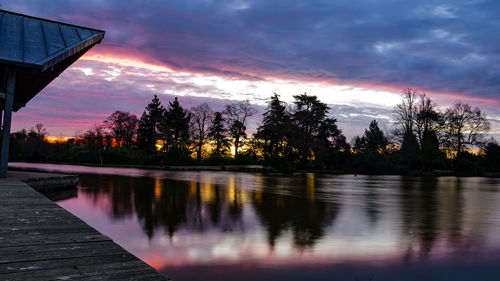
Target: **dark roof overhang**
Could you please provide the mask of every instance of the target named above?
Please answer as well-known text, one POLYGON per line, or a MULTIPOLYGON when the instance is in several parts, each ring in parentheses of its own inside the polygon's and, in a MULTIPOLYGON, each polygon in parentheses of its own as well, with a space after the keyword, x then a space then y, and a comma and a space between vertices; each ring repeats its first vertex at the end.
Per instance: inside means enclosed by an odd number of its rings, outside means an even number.
POLYGON ((1 82, 0 91, 4 92, 5 88, 7 72, 14 70, 17 74, 15 87, 14 104, 13 110, 17 111, 80 57, 96 44, 100 43, 104 36, 104 31, 38 18, 2 10, 0 10, 0 76, 1 82))

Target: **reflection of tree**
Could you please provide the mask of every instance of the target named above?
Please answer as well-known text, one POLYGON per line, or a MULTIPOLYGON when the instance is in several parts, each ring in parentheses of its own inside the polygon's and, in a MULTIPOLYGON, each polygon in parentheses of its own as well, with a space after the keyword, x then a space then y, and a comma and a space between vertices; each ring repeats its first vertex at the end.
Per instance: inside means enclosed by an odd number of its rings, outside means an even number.
MULTIPOLYGON (((323 236, 325 227, 333 221, 338 212, 339 206, 335 203, 328 203, 315 199, 306 200, 307 190, 307 182, 297 181, 294 187, 288 190, 291 194, 284 195, 277 193, 271 192, 253 193, 252 200, 255 209, 268 233, 268 242, 272 247, 283 232, 289 229, 292 231, 295 245, 300 248, 310 246, 323 236)), ((279 179, 275 178, 266 178, 262 185, 271 187, 276 186, 279 179)))
POLYGON ((155 206, 154 197, 153 180, 149 178, 139 178, 136 183, 136 187, 134 189, 134 200, 136 213, 139 220, 142 226, 148 237, 148 239, 152 237, 157 224, 156 220, 154 218, 154 204, 155 206))
POLYGON ((220 189, 217 185, 215 186, 214 199, 206 204, 209 211, 209 214, 211 222, 216 225, 218 224, 220 220, 220 216, 222 209, 221 207, 223 198, 222 197, 220 189))
POLYGON ((186 223, 187 219, 187 202, 189 194, 188 186, 187 182, 170 180, 163 180, 156 184, 154 179, 146 178, 141 178, 141 184, 134 185, 135 203, 136 211, 138 218, 147 234, 151 238, 156 228, 162 225, 171 237, 177 231, 181 224, 186 223), (158 191, 154 190, 158 187, 158 191))
POLYGON ((235 225, 242 225, 241 220, 243 205, 243 189, 233 185, 230 193, 227 188, 207 183, 201 183, 199 178, 192 182, 174 180, 170 179, 156 179, 148 177, 140 177, 102 176, 94 175, 90 176, 82 175, 80 179, 81 190, 92 198, 95 205, 101 205, 108 208, 110 217, 118 219, 135 212, 147 236, 151 238, 159 227, 163 227, 169 235, 173 236, 178 229, 182 227, 202 232, 210 226, 220 227, 222 231, 235 229, 235 225), (107 201, 111 202, 108 207, 107 201))
POLYGON ((461 179, 457 178, 453 189, 450 195, 449 201, 450 207, 449 215, 450 215, 449 221, 450 223, 448 229, 448 238, 453 244, 457 245, 462 241, 463 235, 463 225, 464 205, 464 201, 462 191, 463 191, 461 179))
MULTIPOLYGON (((167 180, 169 181, 164 181, 163 190, 161 197, 155 209, 154 216, 160 220, 162 224, 166 229, 170 237, 172 237, 182 223, 186 223, 187 219, 186 213, 187 211, 187 203, 189 195, 188 192, 188 183, 183 181, 175 181, 167 180)), ((196 204, 192 204, 191 207, 196 207, 196 204)))
POLYGON ((315 192, 320 188, 317 181, 310 175, 304 178, 286 178, 278 177, 270 178, 264 177, 262 185, 270 188, 250 193, 243 188, 243 182, 239 181, 230 176, 228 186, 219 186, 211 183, 207 183, 198 178, 191 182, 168 179, 158 179, 147 177, 94 176, 81 176, 81 185, 90 187, 82 190, 94 198, 95 205, 100 204, 98 198, 108 198, 110 202, 110 215, 114 218, 120 218, 135 211, 137 218, 148 237, 152 238, 156 230, 163 228, 171 237, 181 228, 202 232, 216 227, 222 231, 231 231, 244 228, 243 219, 243 206, 250 200, 268 233, 270 245, 274 245, 276 239, 284 232, 288 230, 292 232, 295 245, 300 248, 311 246, 324 235, 324 228, 333 221, 339 209, 337 204, 329 203, 316 199, 315 192), (280 194, 280 190, 283 185, 287 186, 287 195, 280 194))
POLYGON ((421 246, 421 258, 423 259, 427 258, 431 251, 438 234, 439 228, 438 220, 439 216, 438 203, 436 194, 438 191, 438 186, 436 180, 427 180, 423 179, 420 183, 419 197, 416 201, 419 203, 420 221, 417 227, 417 233, 419 233, 419 238, 421 246))
POLYGON ((406 255, 406 260, 411 260, 416 255, 425 260, 431 251, 437 235, 437 229, 438 225, 437 218, 438 214, 436 196, 437 190, 437 182, 433 179, 422 179, 419 183, 419 185, 415 185, 413 180, 401 179, 401 209, 403 224, 403 232, 408 238, 409 243, 406 255))
POLYGON ((463 241, 463 219, 464 205, 460 180, 455 181, 453 180, 440 182, 434 178, 424 178, 419 181, 418 185, 413 183, 413 181, 401 181, 401 205, 403 228, 404 233, 407 237, 409 242, 406 259, 410 260, 415 257, 423 259, 428 258, 438 237, 445 238, 455 246, 460 246, 459 243, 463 241))
POLYGON ((380 213, 380 202, 379 204, 380 197, 378 194, 377 185, 378 181, 374 181, 368 180, 367 183, 366 190, 366 194, 365 192, 364 197, 365 205, 364 203, 365 210, 370 221, 372 225, 375 225, 380 213))
POLYGON ((229 203, 228 212, 230 216, 233 220, 238 221, 242 214, 243 208, 242 194, 241 189, 236 189, 232 197, 233 198, 227 198, 229 199, 229 203))
POLYGON ((133 214, 132 192, 131 191, 129 181, 133 178, 115 176, 93 175, 83 175, 79 177, 79 184, 82 192, 91 196, 95 204, 99 204, 100 199, 108 197, 111 201, 108 212, 112 218, 117 219, 129 216, 133 214))

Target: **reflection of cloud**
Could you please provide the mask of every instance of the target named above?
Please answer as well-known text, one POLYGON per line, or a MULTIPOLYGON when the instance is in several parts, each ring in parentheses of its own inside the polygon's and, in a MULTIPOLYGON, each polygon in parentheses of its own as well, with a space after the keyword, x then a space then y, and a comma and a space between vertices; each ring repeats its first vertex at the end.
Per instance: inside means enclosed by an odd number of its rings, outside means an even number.
MULTIPOLYGON (((114 177, 92 182, 98 185, 88 185, 89 178, 95 179, 95 175, 82 176, 82 183, 86 188, 79 196, 60 204, 155 268, 185 266, 209 266, 251 263, 257 265, 287 267, 294 265, 355 264, 370 263, 384 264, 406 259, 409 249, 413 255, 428 251, 430 260, 443 259, 456 260, 457 256, 472 254, 479 259, 491 259, 491 254, 498 255, 499 238, 496 234, 495 213, 483 211, 495 208, 498 197, 492 192, 498 188, 498 180, 479 178, 459 179, 447 177, 436 179, 431 182, 416 180, 407 181, 397 176, 324 176, 313 178, 307 176, 305 181, 300 181, 301 177, 270 178, 257 174, 241 174, 213 172, 180 172, 156 171, 156 178, 178 179, 182 183, 171 181, 162 185, 160 180, 153 179, 139 189, 132 189, 130 183, 138 184, 138 178, 114 177), (286 223, 288 218, 277 216, 275 212, 285 200, 308 200, 307 207, 299 210, 309 214, 313 222, 319 214, 307 208, 319 204, 335 204, 341 202, 339 212, 331 224, 321 226, 325 233, 306 249, 297 248, 293 227, 294 223, 286 223), (262 202, 242 201, 243 213, 237 222, 224 219, 224 213, 231 201, 222 199, 218 209, 221 219, 218 224, 211 224, 208 213, 215 202, 213 196, 207 201, 197 199, 197 194, 184 195, 190 181, 198 179, 194 188, 199 184, 217 188, 223 199, 230 188, 243 189, 250 194, 257 191, 250 187, 257 186, 261 180, 268 182, 263 191, 265 197, 278 199, 267 202, 266 209, 272 220, 266 220, 257 209, 262 202), (156 207, 167 202, 175 202, 184 208, 186 217, 172 237, 158 224, 151 240, 146 237, 140 219, 136 218, 138 209, 156 207), (137 194, 149 189, 164 189, 156 206, 149 206, 148 198, 137 194), (124 205, 123 201, 134 205, 123 210, 134 210, 134 215, 123 216, 107 211, 124 205), (283 228, 272 247, 269 243, 268 234, 276 227, 283 228), (376 201, 377 221, 371 223, 367 207, 376 201), (314 199, 301 196, 301 192, 306 192, 310 180, 314 181, 314 199), (430 186, 442 192, 425 194, 416 186, 430 186), (380 197, 366 199, 366 192, 376 192, 380 197), (459 186, 472 187, 466 189, 459 186)), ((103 175, 112 170, 117 174, 124 174, 136 169, 104 168, 103 175)), ((169 219, 176 215, 160 211, 158 219, 169 219)), ((103 171, 94 167, 76 167, 81 171, 90 170, 103 171)), ((136 176, 144 176, 145 170, 137 170, 136 176)), ((299 218, 304 214, 299 212, 293 216, 299 218)), ((154 198, 156 192, 146 193, 154 198)), ((34 166, 58 166, 38 164, 34 166)))

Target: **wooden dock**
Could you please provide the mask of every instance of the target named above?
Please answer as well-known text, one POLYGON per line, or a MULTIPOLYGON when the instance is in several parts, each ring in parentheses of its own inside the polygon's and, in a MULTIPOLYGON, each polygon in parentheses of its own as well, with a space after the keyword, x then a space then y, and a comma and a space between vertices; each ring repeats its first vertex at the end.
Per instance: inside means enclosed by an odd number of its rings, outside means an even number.
POLYGON ((0 280, 169 280, 154 269, 115 243, 108 237, 100 233, 75 216, 45 197, 17 177, 0 180, 0 280))

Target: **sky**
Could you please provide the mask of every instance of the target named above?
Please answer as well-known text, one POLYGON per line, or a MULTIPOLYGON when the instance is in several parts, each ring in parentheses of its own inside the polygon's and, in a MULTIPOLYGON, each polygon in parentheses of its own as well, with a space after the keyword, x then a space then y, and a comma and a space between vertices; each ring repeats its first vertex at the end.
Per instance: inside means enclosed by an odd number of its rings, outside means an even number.
POLYGON ((387 132, 395 126, 391 122, 393 108, 401 99, 401 92, 409 87, 429 94, 439 106, 446 107, 459 100, 479 107, 486 112, 492 126, 490 134, 500 141, 500 19, 500 0, 411 1, 377 0, 297 1, 248 1, 244 0, 150 1, 93 0, 79 1, 0 0, 0 9, 106 30, 102 44, 97 45, 56 79, 13 117, 13 130, 32 127, 37 121, 45 124, 51 136, 71 136, 101 122, 117 109, 140 115, 155 93, 165 104, 177 96, 182 105, 188 108, 206 102, 215 110, 222 110, 225 104, 248 99, 260 111, 249 126, 250 131, 254 130, 268 98, 276 91, 284 101, 293 102, 293 96, 304 92, 316 96, 331 107, 330 112, 349 139, 362 133, 372 119, 376 119, 387 132))

